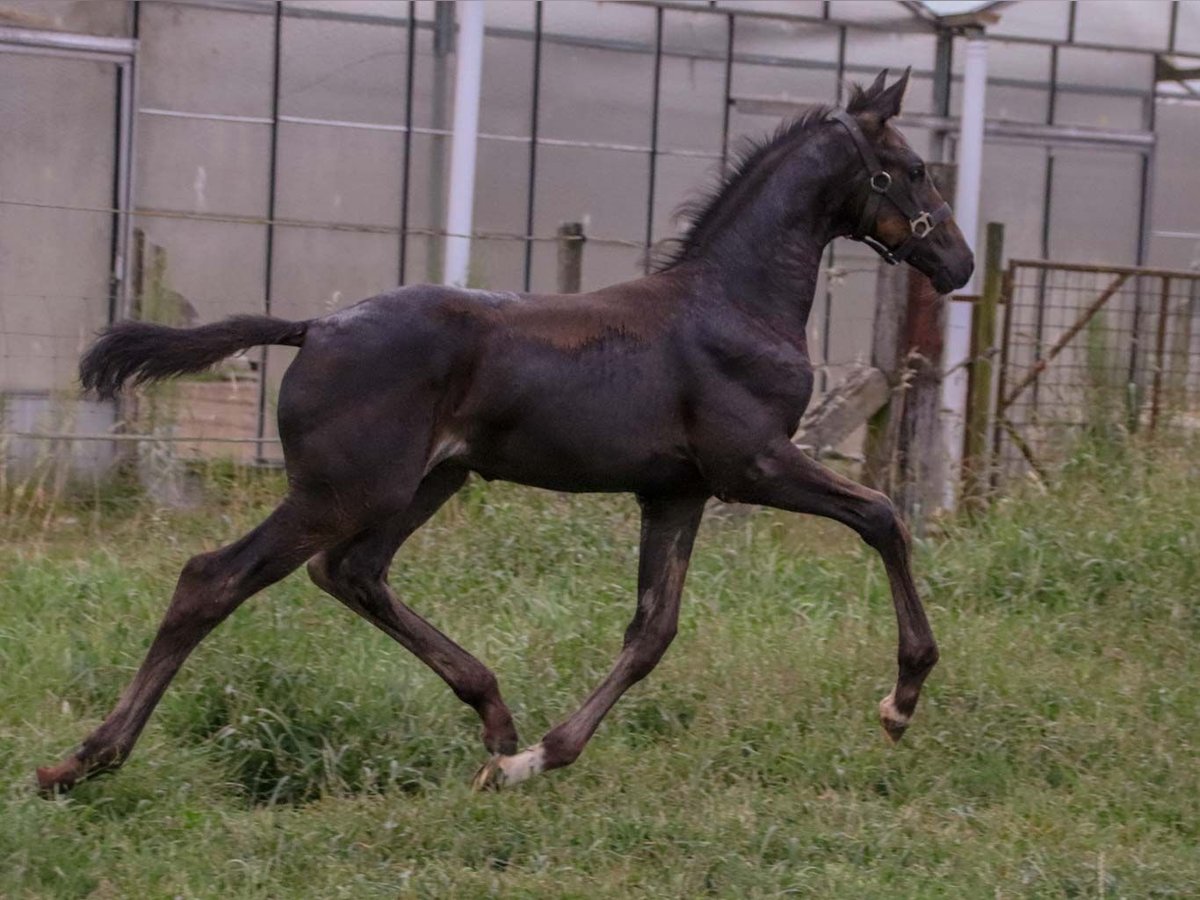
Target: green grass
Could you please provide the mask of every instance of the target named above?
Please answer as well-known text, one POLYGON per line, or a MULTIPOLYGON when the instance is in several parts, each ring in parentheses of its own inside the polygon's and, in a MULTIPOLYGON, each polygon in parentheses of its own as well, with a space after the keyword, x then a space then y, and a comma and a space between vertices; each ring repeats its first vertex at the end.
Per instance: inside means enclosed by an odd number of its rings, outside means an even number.
MULTIPOLYGON (((894 678, 895 626, 881 565, 850 533, 828 523, 767 513, 709 519, 697 545, 679 638, 658 670, 615 708, 578 764, 498 794, 471 795, 466 783, 483 758, 475 717, 413 658, 296 575, 242 607, 187 663, 122 772, 82 785, 67 799, 42 801, 30 789, 33 766, 55 760, 103 717, 139 661, 186 557, 225 542, 257 521, 276 486, 229 473, 208 510, 169 514, 129 500, 20 516, 13 502, 0 553, 0 780, 0 896, 5 897, 768 897, 1192 897, 1200 893, 1200 471, 1186 454, 1081 458, 1050 493, 1017 497, 917 548, 916 565, 943 653, 904 744, 885 747, 874 709, 894 678)), ((556 496, 503 485, 472 484, 403 548, 392 578, 416 607, 495 668, 524 738, 531 741, 571 708, 608 669, 633 606, 637 525, 635 504, 625 498, 556 496)))

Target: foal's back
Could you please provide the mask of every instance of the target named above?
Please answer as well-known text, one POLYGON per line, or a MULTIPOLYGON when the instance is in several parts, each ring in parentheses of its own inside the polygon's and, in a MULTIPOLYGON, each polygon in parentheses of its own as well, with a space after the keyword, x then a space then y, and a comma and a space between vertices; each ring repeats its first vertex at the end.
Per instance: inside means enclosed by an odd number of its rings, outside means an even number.
POLYGON ((649 490, 697 478, 687 447, 686 418, 688 383, 686 367, 675 349, 679 333, 687 327, 689 305, 678 276, 659 275, 583 295, 529 295, 420 285, 381 295, 311 323, 299 357, 286 375, 280 398, 280 429, 289 462, 301 465, 318 455, 327 462, 331 437, 353 455, 372 455, 366 444, 386 441, 395 455, 411 451, 425 471, 452 460, 487 477, 568 490, 649 490))

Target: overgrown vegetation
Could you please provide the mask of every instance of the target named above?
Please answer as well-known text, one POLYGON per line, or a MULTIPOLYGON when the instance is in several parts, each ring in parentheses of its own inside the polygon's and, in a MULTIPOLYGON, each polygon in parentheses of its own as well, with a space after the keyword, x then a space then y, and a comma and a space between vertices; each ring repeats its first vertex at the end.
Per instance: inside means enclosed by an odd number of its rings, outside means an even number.
MULTIPOLYGON (((699 538, 679 638, 659 669, 617 707, 577 765, 499 794, 471 795, 466 782, 483 757, 475 717, 407 653, 311 586, 300 573, 247 604, 200 648, 171 688, 126 769, 51 802, 33 796, 32 767, 56 758, 104 716, 140 660, 184 559, 239 534, 260 518, 281 486, 277 477, 213 467, 207 510, 158 511, 130 491, 42 507, 5 495, 0 620, 0 762, 5 794, 0 819, 0 897, 662 896, 973 897, 1188 897, 1200 894, 1200 607, 1200 472, 1194 455, 1109 448, 1080 454, 1053 489, 1001 501, 990 514, 918 547, 916 564, 944 655, 903 746, 885 747, 873 711, 893 678, 895 626, 882 567, 852 535, 831 524, 767 513, 709 519, 699 538)), ((416 607, 495 667, 525 739, 533 740, 580 699, 608 668, 633 606, 637 526, 635 504, 621 497, 569 497, 481 483, 471 485, 403 548, 392 577, 416 607)))

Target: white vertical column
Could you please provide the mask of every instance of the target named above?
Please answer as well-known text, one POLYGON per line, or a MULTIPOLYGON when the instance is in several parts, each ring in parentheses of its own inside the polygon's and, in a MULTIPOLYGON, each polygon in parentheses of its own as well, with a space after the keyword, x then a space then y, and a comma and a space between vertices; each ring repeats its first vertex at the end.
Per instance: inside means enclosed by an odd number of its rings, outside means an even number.
POLYGON ((459 0, 456 4, 459 20, 449 186, 446 221, 445 264, 442 282, 449 285, 466 286, 469 274, 475 181, 484 35, 484 0, 459 0))
MULTIPOLYGON (((983 29, 970 32, 966 46, 963 80, 963 98, 957 147, 957 185, 954 203, 955 219, 969 247, 976 252, 976 269, 971 281, 963 290, 972 294, 978 281, 983 260, 978 253, 979 220, 987 74, 987 42, 983 29)), ((969 357, 972 309, 969 303, 950 302, 946 318, 943 363, 945 370, 955 369, 942 382, 943 437, 947 463, 942 505, 949 510, 955 507, 960 482, 967 398, 968 372, 962 364, 969 357)))

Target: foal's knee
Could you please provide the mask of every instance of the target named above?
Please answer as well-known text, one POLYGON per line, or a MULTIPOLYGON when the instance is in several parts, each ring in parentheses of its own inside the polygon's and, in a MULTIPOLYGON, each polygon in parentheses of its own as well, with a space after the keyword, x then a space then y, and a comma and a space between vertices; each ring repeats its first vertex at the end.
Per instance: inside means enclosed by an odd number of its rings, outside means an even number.
POLYGON ((939 662, 940 652, 934 639, 931 636, 910 647, 902 647, 899 654, 899 664, 902 670, 907 673, 923 675, 927 673, 939 662))
POLYGON ((222 559, 219 552, 198 554, 189 559, 182 568, 173 598, 165 616, 163 627, 169 629, 179 626, 190 627, 208 622, 219 622, 227 613, 229 604, 236 591, 236 575, 221 565, 222 559))
POLYGON ((457 698, 480 713, 484 712, 488 706, 499 699, 499 687, 498 680, 492 671, 482 664, 478 664, 460 672, 457 680, 450 685, 457 698))
POLYGON ((860 534, 865 542, 880 552, 895 549, 907 549, 909 542, 909 534, 892 502, 885 494, 875 491, 870 491, 861 514, 861 523, 860 534))
POLYGON ((328 593, 334 593, 334 575, 331 569, 330 560, 327 553, 323 551, 309 559, 306 565, 306 570, 310 580, 320 588, 328 593))
POLYGON ((311 580, 324 590, 338 596, 360 588, 364 585, 378 580, 376 575, 352 564, 350 560, 343 556, 338 558, 332 557, 326 552, 321 552, 309 560, 306 566, 307 572, 311 580))

